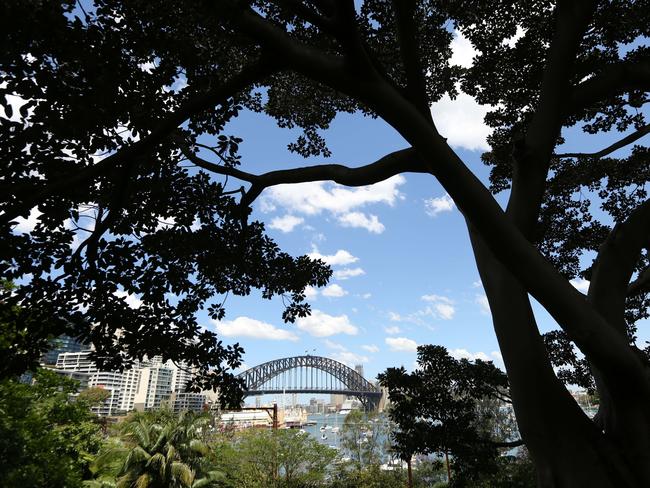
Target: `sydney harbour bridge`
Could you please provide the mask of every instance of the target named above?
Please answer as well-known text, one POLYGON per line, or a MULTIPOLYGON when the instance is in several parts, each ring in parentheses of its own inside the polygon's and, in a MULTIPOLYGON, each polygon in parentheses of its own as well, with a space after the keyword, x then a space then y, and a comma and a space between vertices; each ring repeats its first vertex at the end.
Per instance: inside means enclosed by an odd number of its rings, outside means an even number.
POLYGON ((357 397, 368 410, 377 408, 382 394, 380 390, 357 372, 344 364, 329 358, 309 355, 277 359, 261 364, 240 373, 238 377, 244 380, 246 389, 245 396, 252 396, 268 394, 289 393, 340 394, 357 397))

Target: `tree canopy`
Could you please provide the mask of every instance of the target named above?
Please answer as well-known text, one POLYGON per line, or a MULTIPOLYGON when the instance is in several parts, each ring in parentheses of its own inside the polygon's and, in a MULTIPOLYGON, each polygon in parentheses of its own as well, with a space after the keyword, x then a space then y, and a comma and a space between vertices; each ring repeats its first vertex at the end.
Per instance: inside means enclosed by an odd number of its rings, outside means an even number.
POLYGON ((521 444, 516 429, 502 410, 510 404, 506 375, 491 363, 480 360, 454 359, 442 346, 419 346, 418 351, 418 368, 410 374, 403 368, 390 368, 379 376, 380 384, 388 389, 390 404, 389 416, 397 426, 391 433, 394 448, 404 460, 410 461, 414 454, 436 455, 442 458, 451 455, 454 465, 452 479, 455 486, 477 486, 480 479, 498 471, 498 448, 511 448, 521 444))
POLYGON ((6 486, 55 487, 82 487, 82 482, 90 473, 90 462, 99 450, 102 442, 101 427, 95 415, 91 414, 90 407, 98 404, 102 399, 85 396, 70 401, 70 396, 77 391, 77 382, 46 370, 41 370, 35 373, 33 386, 10 379, 0 380, 0 478, 0 485, 6 486))
POLYGON ((648 149, 639 143, 617 158, 612 151, 632 145, 650 131, 643 116, 650 82, 647 40, 650 11, 647 1, 367 0, 225 0, 214 2, 9 0, 0 7, 3 18, 13 19, 1 43, 0 102, 3 106, 0 181, 0 274, 20 286, 0 299, 1 307, 22 307, 30 319, 17 325, 38 340, 64 332, 88 339, 97 347, 96 358, 104 367, 119 367, 132 358, 158 354, 199 366, 202 372, 193 387, 222 385, 223 399, 237 401, 241 396, 229 369, 240 364, 240 346, 224 346, 216 335, 199 327, 194 313, 205 307, 216 317, 224 316, 223 296, 261 290, 264 297, 284 296, 288 322, 309 311, 303 291, 306 285, 324 285, 331 271, 321 262, 285 254, 264 233, 263 223, 249 221, 250 206, 265 188, 282 183, 328 180, 351 186, 372 184, 404 171, 432 176, 440 182, 464 215, 507 371, 517 421, 537 468, 540 485, 647 486, 650 482, 650 387, 647 357, 635 341, 635 323, 648 315, 648 149), (301 127, 302 133, 288 149, 303 156, 329 156, 325 131, 338 112, 358 112, 385 120, 411 145, 358 168, 329 164, 252 174, 237 155, 238 135, 224 133, 224 125, 245 110, 271 115, 281 127, 301 127), (483 161, 492 167, 490 189, 480 183, 439 132, 429 106, 444 95, 456 96, 461 91, 492 107, 485 120, 493 130, 483 161), (552 361, 569 368, 560 378, 588 382, 599 391, 601 409, 594 423, 581 412, 553 370, 552 361), (628 133, 610 147, 569 154, 556 150, 574 125, 591 134, 613 130, 628 133), (452 28, 460 30, 479 52, 467 69, 450 63, 452 28), (542 339, 528 297, 533 296, 554 318, 562 331, 542 339), (568 281, 578 275, 591 281, 586 299, 568 281), (18 217, 37 220, 31 233, 16 229, 18 217), (491 192, 508 191, 508 203, 503 210, 491 192), (143 302, 137 309, 127 304, 129 293, 143 302), (519 28, 523 35, 509 43, 519 28))

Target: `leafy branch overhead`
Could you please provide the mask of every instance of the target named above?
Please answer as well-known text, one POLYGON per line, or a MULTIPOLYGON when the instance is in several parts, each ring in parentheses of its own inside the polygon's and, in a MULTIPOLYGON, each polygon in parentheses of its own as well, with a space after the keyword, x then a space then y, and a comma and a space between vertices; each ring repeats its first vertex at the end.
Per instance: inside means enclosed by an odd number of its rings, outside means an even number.
POLYGON ((119 367, 130 357, 158 354, 202 367, 196 387, 221 385, 224 398, 237 402, 241 394, 228 368, 239 366, 241 347, 224 345, 197 322, 196 312, 206 307, 216 319, 225 316, 225 294, 247 295, 257 288, 265 298, 288 297, 285 321, 309 313, 303 289, 325 284, 331 272, 322 262, 286 255, 265 235, 263 224, 249 221, 251 205, 265 188, 282 183, 328 180, 355 186, 373 183, 404 171, 436 177, 464 215, 506 368, 516 417, 543 486, 647 486, 650 482, 650 435, 648 361, 636 339, 636 323, 647 316, 648 156, 642 137, 648 129, 643 115, 650 87, 649 12, 647 2, 500 0, 491 1, 277 0, 187 2, 95 0, 32 3, 10 0, 1 6, 3 18, 15 19, 1 42, 0 101, 3 107, 0 182, 0 274, 21 286, 3 296, 2 307, 22 307, 27 317, 50 317, 47 328, 34 327, 35 339, 64 332, 82 335, 95 343, 97 359, 107 367, 119 367), (404 138, 407 147, 358 168, 334 163, 254 174, 237 150, 241 140, 224 127, 244 111, 271 116, 280 127, 303 130, 287 149, 303 156, 329 157, 326 131, 337 113, 358 113, 383 119, 404 138), (493 129, 483 161, 491 167, 490 189, 476 177, 440 132, 430 104, 461 92, 492 108, 484 121, 493 129), (552 361, 577 373, 564 379, 587 382, 599 392, 602 408, 594 423, 581 412, 554 372, 552 361), (582 128, 587 135, 613 130, 625 133, 612 145, 568 153, 557 146, 573 135, 569 128, 582 128), (477 51, 471 67, 456 66, 450 58, 454 29, 462 33, 477 51), (542 339, 530 300, 531 295, 553 318, 563 332, 542 339), (38 216, 33 232, 15 231, 17 217, 38 216), (568 282, 577 277, 591 281, 587 298, 568 282), (508 191, 505 210, 491 193, 508 191), (124 296, 136 295, 143 304, 130 308, 124 296))

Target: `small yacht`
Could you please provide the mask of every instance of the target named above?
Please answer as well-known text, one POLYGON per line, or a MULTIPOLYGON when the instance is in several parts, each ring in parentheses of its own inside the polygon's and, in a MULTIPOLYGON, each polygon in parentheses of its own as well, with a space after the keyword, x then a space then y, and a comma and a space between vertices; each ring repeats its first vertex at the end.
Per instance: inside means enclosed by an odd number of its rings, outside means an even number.
POLYGON ((322 435, 321 436, 321 440, 326 440, 329 438, 324 434, 322 435))

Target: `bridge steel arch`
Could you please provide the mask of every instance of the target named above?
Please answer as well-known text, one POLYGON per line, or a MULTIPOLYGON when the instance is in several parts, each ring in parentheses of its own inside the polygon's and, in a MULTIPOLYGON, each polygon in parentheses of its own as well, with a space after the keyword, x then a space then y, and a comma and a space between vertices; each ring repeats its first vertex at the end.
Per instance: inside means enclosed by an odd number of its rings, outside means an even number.
POLYGON ((311 393, 344 394, 350 396, 356 396, 367 409, 377 408, 382 394, 380 390, 353 369, 335 360, 320 356, 304 355, 278 359, 258 365, 239 374, 238 378, 243 379, 245 386, 245 396, 268 394, 283 392, 290 393, 311 393), (270 388, 263 388, 264 384, 277 376, 294 369, 309 368, 322 371, 339 380, 346 387, 342 389, 314 388, 294 387, 290 386, 281 390, 270 388))

